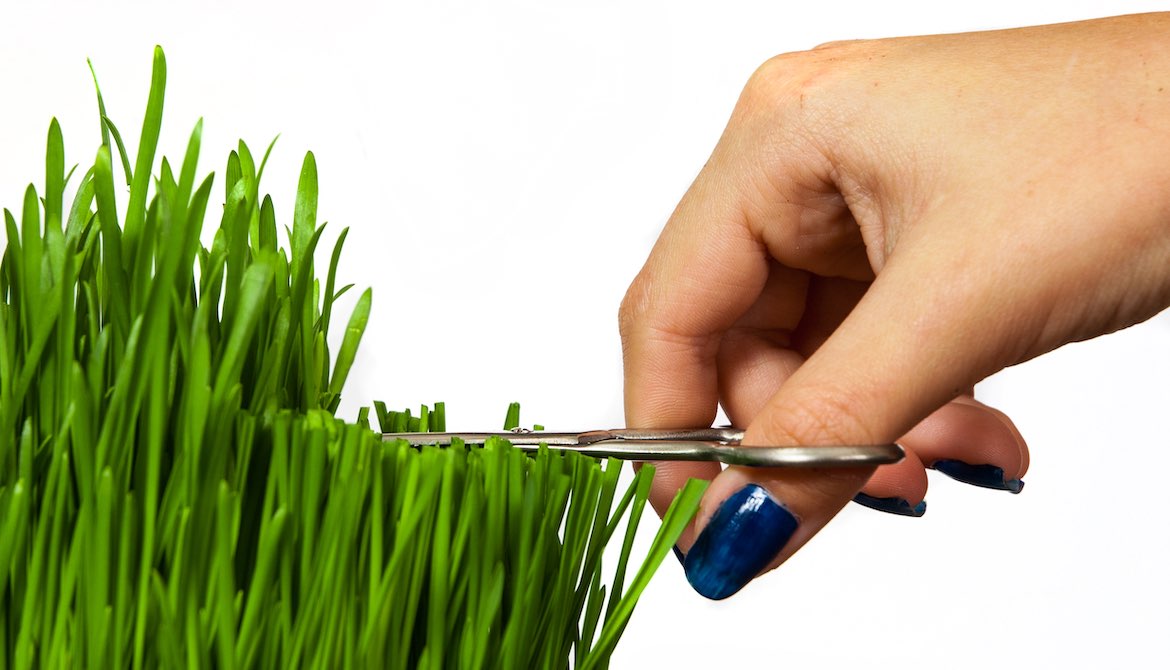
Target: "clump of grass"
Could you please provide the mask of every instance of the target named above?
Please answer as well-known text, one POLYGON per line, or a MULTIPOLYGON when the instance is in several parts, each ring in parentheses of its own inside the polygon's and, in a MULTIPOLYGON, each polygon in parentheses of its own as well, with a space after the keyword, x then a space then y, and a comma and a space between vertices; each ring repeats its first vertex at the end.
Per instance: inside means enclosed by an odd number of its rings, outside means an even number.
MULTIPOLYGON (((627 567, 653 470, 644 467, 619 497, 619 463, 545 450, 532 459, 502 442, 415 450, 371 430, 366 411, 352 424, 333 417, 368 318, 372 294, 361 293, 334 356, 327 340, 338 296, 337 271, 346 230, 338 235, 323 279, 313 265, 325 226, 317 224, 317 177, 312 153, 303 162, 286 249, 279 244, 274 203, 258 189, 271 146, 258 163, 243 141, 228 157, 217 228, 209 248, 200 241, 215 178, 196 181, 202 122, 196 124, 181 164, 156 157, 166 78, 164 53, 157 48, 148 104, 134 164, 98 93, 103 143, 64 209, 68 181, 62 133, 55 119, 49 127, 44 191, 28 186, 19 220, 5 209, 6 243, 0 273, 0 667, 569 667, 604 667, 646 583, 696 509, 702 485, 691 483, 681 493, 627 587, 627 567), (610 580, 603 582, 602 549, 620 531, 624 541, 610 580), (122 212, 115 197, 119 165, 129 190, 122 212)), ((378 403, 376 413, 384 430, 443 429, 445 410, 393 413, 378 403)))

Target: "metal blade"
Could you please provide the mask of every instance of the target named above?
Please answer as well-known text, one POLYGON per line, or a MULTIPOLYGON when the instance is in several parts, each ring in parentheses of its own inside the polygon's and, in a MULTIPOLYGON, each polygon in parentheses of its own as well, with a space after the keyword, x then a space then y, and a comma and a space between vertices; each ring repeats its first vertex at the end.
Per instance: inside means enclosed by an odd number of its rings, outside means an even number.
MULTIPOLYGON (((897 444, 873 445, 794 446, 742 446, 721 440, 678 438, 692 431, 660 431, 666 438, 658 438, 653 431, 621 431, 615 430, 577 433, 520 432, 448 433, 389 433, 382 435, 385 440, 403 439, 413 446, 435 445, 448 447, 455 438, 470 444, 481 444, 490 437, 505 439, 521 450, 535 452, 542 444, 553 450, 570 450, 601 458, 612 457, 627 460, 643 460, 714 461, 732 465, 755 467, 806 467, 811 468, 873 466, 899 462, 905 454, 897 444)), ((705 431, 702 436, 711 436, 711 431, 705 431)))

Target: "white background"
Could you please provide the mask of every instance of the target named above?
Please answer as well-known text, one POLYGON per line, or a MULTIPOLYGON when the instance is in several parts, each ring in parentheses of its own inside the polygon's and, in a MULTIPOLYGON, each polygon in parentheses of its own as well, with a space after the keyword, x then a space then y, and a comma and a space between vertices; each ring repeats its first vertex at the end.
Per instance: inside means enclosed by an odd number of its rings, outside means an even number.
MULTIPOLYGON (((95 61, 112 118, 135 147, 156 42, 167 48, 169 75, 162 148, 177 157, 196 118, 206 116, 202 170, 222 170, 227 153, 242 136, 258 155, 277 132, 282 134, 265 179, 282 221, 291 222, 292 198, 303 151, 315 151, 321 175, 320 213, 336 231, 351 227, 342 278, 374 289, 374 311, 342 412, 376 397, 398 407, 446 399, 453 429, 494 428, 511 400, 523 401, 525 420, 563 429, 621 425, 620 353, 615 317, 620 298, 674 205, 707 157, 748 74, 767 57, 837 39, 996 28, 1158 9, 1167 3, 1129 1, 944 3, 936 2, 546 2, 354 3, 57 3, 47 10, 0 4, 0 204, 15 210, 30 179, 42 184, 44 133, 53 114, 64 126, 68 163, 91 161, 100 139, 86 56, 95 61)), ((1166 667, 1170 651, 1170 529, 1165 513, 1168 434, 1166 380, 1170 378, 1170 321, 1165 315, 1120 334, 1068 348, 1002 373, 980 386, 981 398, 1010 412, 1034 449, 1022 496, 975 489, 932 475, 928 514, 922 519, 897 518, 853 506, 786 566, 725 603, 709 603, 693 593, 670 558, 646 594, 619 648, 613 667, 797 667, 938 668, 1028 665, 1051 667, 1166 667)))

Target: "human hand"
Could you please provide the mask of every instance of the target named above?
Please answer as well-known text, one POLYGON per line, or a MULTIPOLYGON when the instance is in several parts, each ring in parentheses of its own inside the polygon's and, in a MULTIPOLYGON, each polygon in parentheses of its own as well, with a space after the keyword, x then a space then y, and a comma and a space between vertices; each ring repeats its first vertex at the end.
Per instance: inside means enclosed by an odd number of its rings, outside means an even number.
POLYGON ((661 464, 651 500, 660 513, 688 476, 713 479, 694 527, 680 540, 688 578, 702 595, 722 599, 788 558, 828 522, 859 489, 872 498, 905 501, 910 512, 926 493, 925 465, 989 486, 1015 490, 1028 464, 1027 448, 1009 418, 969 397, 975 383, 1001 369, 1077 340, 1098 336, 1146 319, 1170 304, 1170 44, 1170 14, 1156 14, 1007 31, 841 43, 769 60, 750 79, 712 156, 682 200, 624 299, 620 317, 625 362, 627 425, 644 428, 710 426, 719 402, 735 425, 746 426, 745 445, 902 443, 908 454, 903 463, 878 469, 758 470, 702 464, 661 464))

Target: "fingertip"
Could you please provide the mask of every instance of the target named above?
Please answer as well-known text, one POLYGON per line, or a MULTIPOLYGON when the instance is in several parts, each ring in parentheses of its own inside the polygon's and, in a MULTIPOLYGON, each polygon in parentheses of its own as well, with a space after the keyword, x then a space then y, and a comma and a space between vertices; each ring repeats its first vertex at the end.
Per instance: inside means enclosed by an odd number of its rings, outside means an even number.
POLYGON ((902 438, 903 444, 918 454, 923 464, 960 481, 980 486, 1010 490, 1020 488, 1016 485, 1026 467, 1025 457, 1026 449, 1013 431, 995 411, 969 398, 962 398, 951 402, 933 413, 902 438), (1000 483, 992 485, 993 479, 1000 483))
POLYGON ((964 404, 981 409, 999 422, 1000 426, 1004 428, 1013 438, 1019 454, 1019 461, 1018 466, 1012 473, 1017 480, 1025 475, 1030 465, 1030 452, 1026 441, 1013 420, 1004 412, 978 400, 971 395, 957 397, 954 402, 964 404))
POLYGON ((686 577, 697 593, 713 600, 721 600, 735 594, 770 564, 792 537, 800 523, 795 515, 766 489, 758 484, 748 484, 721 502, 686 555, 684 562, 686 577))
POLYGON ((924 466, 914 450, 904 446, 905 457, 898 463, 879 467, 862 489, 852 500, 858 504, 876 510, 904 516, 921 517, 926 511, 925 495, 928 487, 928 480, 924 466))
POLYGON ((729 597, 740 590, 760 574, 775 568, 802 546, 846 504, 872 472, 872 468, 836 468, 811 470, 746 468, 730 467, 714 479, 704 498, 696 525, 698 535, 685 555, 684 565, 689 583, 704 597, 718 599, 729 597))

